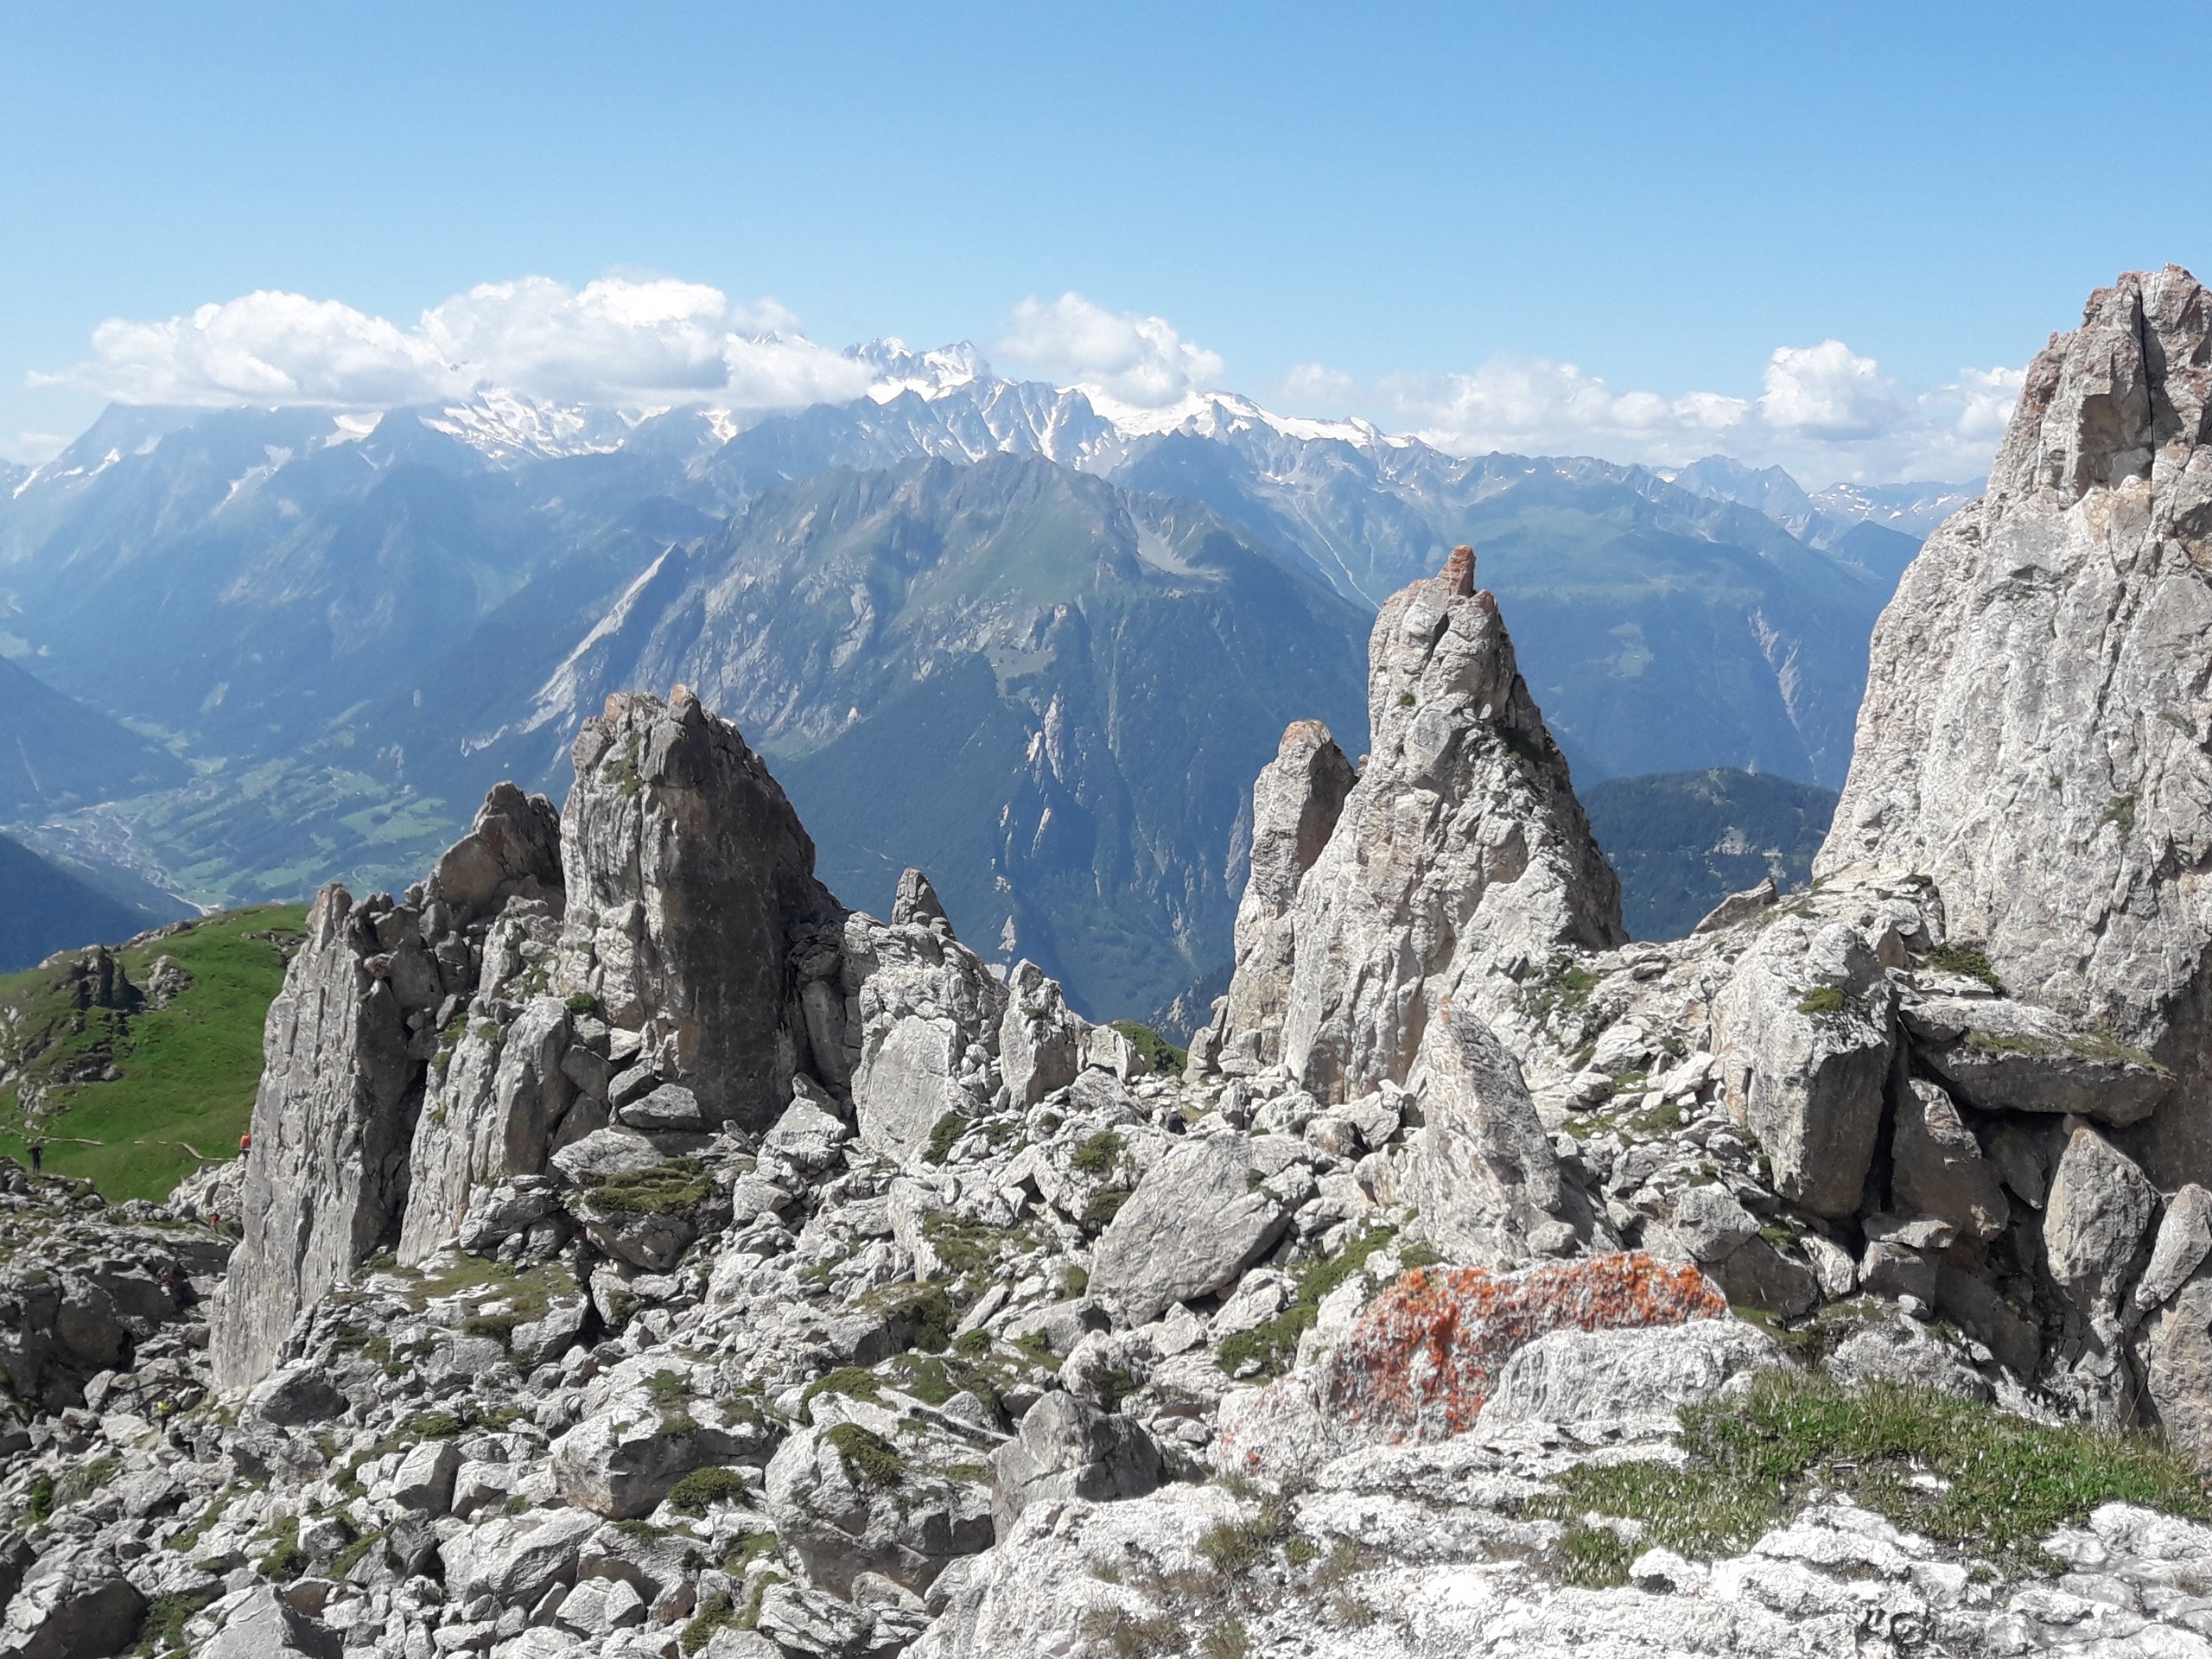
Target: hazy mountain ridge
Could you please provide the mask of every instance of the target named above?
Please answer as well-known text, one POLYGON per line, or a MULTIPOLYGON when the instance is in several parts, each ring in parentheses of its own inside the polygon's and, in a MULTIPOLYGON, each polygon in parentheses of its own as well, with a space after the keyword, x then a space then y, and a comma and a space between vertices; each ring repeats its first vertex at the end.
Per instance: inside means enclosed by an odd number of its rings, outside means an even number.
POLYGON ((137 861, 205 902, 295 898, 334 875, 365 888, 401 880, 505 774, 559 790, 576 720, 610 690, 693 683, 771 755, 825 834, 824 868, 867 903, 909 861, 929 865, 971 938, 1011 938, 1110 1013, 1153 1007, 1219 969, 1242 868, 1244 785, 1288 719, 1320 715, 1353 747, 1364 712, 1352 694, 1371 603, 1471 541, 1516 630, 1532 690, 1582 779, 1724 764, 1834 782, 1847 760, 1867 633, 1896 573, 1846 547, 1816 549, 1758 511, 1639 469, 1580 458, 1456 457, 1358 423, 1300 421, 1218 393, 1163 411, 1103 413, 1084 392, 996 378, 969 349, 916 354, 887 344, 860 352, 880 379, 866 397, 760 418, 694 408, 616 415, 487 393, 466 404, 380 412, 116 410, 0 504, 0 586, 57 684, 164 731, 201 769, 197 779, 50 825, 51 836, 137 861))

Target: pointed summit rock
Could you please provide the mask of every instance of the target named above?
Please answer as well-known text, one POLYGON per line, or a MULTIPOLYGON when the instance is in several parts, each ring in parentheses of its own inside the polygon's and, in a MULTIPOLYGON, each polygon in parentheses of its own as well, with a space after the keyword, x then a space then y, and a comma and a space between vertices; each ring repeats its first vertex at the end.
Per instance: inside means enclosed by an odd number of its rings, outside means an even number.
MULTIPOLYGON (((1606 949, 1624 942, 1618 880, 1597 848, 1559 752, 1522 679, 1494 595, 1475 588, 1475 556, 1457 548, 1439 576, 1414 582, 1384 603, 1370 635, 1369 695, 1373 753, 1343 799, 1324 845, 1296 881, 1294 904, 1277 918, 1265 918, 1297 856, 1256 858, 1247 912, 1276 934, 1267 949, 1242 950, 1224 1014, 1224 1052, 1272 1048, 1271 1009, 1281 1003, 1280 1060, 1308 1091, 1336 1103, 1412 1077, 1425 1034, 1447 999, 1459 999, 1463 1016, 1494 1022, 1512 1014, 1517 982, 1566 948, 1606 949), (1279 934, 1287 928, 1292 961, 1285 983, 1279 934), (1236 1022, 1249 1020, 1259 1035, 1247 1039, 1236 1022)), ((1278 779, 1263 776, 1255 810, 1255 827, 1289 816, 1275 810, 1278 779)), ((1323 806, 1334 781, 1307 791, 1323 806)), ((1240 946, 1262 936, 1240 922, 1240 946)))
MULTIPOLYGON (((2091 296, 2079 329, 2054 338, 2031 365, 1985 496, 1944 523, 1913 563, 1876 628, 1852 769, 1815 873, 1834 876, 1853 866, 1901 867, 1934 879, 1951 943, 1980 949, 2007 990, 2158 1058, 2187 1083, 2203 1078, 2212 1021, 2212 296, 2185 270, 2129 274, 2091 296)), ((2202 1111, 2159 1113, 2145 1145, 2161 1185, 2212 1174, 2212 1122, 2202 1111)))
POLYGON ((563 862, 569 876, 569 903, 554 990, 593 997, 598 1014, 613 1027, 641 1033, 643 1058, 663 1079, 692 1090, 708 1124, 733 1122, 754 1132, 769 1127, 790 1103, 793 1075, 805 1070, 842 1083, 842 993, 827 982, 835 952, 810 965, 799 935, 842 926, 843 909, 814 874, 815 847, 780 786, 737 730, 678 685, 667 702, 642 693, 610 696, 603 714, 586 721, 573 750, 575 780, 563 816, 563 862))

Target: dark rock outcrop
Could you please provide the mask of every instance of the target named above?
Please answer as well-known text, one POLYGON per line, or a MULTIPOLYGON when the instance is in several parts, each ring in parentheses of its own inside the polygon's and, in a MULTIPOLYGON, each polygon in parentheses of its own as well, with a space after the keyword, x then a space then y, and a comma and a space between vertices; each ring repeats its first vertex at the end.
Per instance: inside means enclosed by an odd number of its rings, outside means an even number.
POLYGON ((662 1077, 692 1088, 709 1122, 764 1130, 790 1102, 793 1075, 806 1071, 842 1078, 840 997, 793 959, 796 930, 836 922, 843 912, 814 874, 814 846, 782 790, 737 730, 679 685, 667 702, 639 693, 610 696, 603 715, 586 721, 574 748, 576 780, 563 818, 563 859, 570 895, 554 990, 591 997, 608 1024, 641 1034, 640 1055, 662 1077))

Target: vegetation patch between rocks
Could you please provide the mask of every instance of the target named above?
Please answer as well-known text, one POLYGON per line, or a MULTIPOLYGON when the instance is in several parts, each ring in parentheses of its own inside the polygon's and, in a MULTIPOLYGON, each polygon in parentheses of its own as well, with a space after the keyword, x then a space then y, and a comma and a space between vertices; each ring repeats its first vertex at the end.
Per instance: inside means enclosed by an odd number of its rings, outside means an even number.
POLYGON ((1649 1461, 1581 1465, 1563 1477, 1557 1492, 1530 1503, 1529 1514, 1567 1522, 1556 1566, 1570 1584, 1624 1584, 1632 1556, 1652 1545, 1703 1557, 1743 1551, 1803 1503, 1823 1493, 1847 1497, 1903 1529, 2026 1572, 2049 1567, 2039 1547, 2051 1531, 2113 1500, 2137 1503, 2191 1519, 2212 1519, 2212 1497, 2189 1459, 2153 1441, 2079 1424, 2041 1425, 1982 1404, 1883 1381, 1848 1389, 1815 1372, 1764 1372, 1745 1395, 1682 1413, 1683 1464, 1649 1461), (1639 1522, 1642 1541, 1632 1546, 1603 1520, 1639 1522))

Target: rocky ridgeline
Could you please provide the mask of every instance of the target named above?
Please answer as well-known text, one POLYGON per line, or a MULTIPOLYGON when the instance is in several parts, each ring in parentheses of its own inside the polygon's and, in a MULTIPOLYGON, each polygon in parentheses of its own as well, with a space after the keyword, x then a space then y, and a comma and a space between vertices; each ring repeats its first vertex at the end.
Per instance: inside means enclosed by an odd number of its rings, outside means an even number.
POLYGON ((2201 1070, 2190 738, 2131 703, 2155 658, 2191 709, 2204 296, 2172 271, 2124 282, 2038 361, 1990 493, 1933 541, 1882 631, 1851 791, 1811 891, 1738 894, 1681 942, 1626 943, 1618 895, 1469 551, 1384 606, 1370 648, 1374 753, 1356 767, 1316 722, 1294 723, 1258 782, 1234 980, 1180 1076, 1154 1075, 1128 1039, 1081 1020, 1033 965, 989 972, 911 870, 887 921, 845 911, 814 877, 812 843, 757 755, 692 696, 614 697, 582 734, 564 808, 503 785, 424 881, 398 897, 324 891, 269 1020, 251 1158, 195 1176, 163 1206, 126 1205, 0 1164, 0 1357, 16 1407, 0 1423, 0 1655, 783 1656, 1666 1654, 2212 1654, 2212 1507, 2186 1459, 2104 1430, 2156 1427, 2188 1455, 2212 1453, 2212 1196, 2193 1181, 2201 1070), (2090 786, 2134 785, 2133 819, 2029 825, 2039 772, 2062 818, 2090 786), (2100 627, 2049 638, 2067 583, 2106 585, 2100 627), (2074 897, 2106 906, 2073 947, 2074 897))

